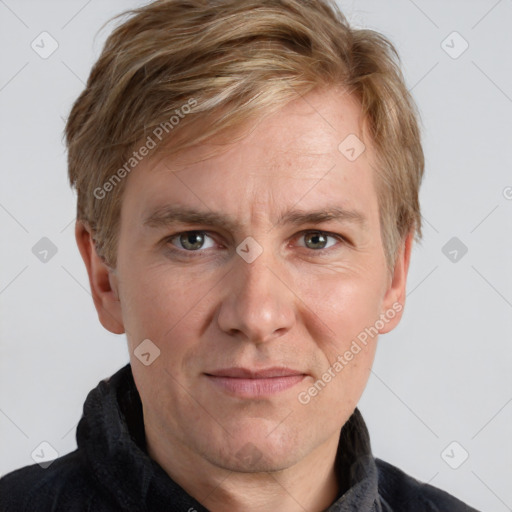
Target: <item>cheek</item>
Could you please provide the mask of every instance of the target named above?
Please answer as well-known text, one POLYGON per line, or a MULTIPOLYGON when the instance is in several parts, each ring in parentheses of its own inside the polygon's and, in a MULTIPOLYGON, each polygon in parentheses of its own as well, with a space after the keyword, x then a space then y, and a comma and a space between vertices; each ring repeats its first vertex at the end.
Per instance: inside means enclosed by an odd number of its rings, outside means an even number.
POLYGON ((342 275, 324 275, 305 280, 302 286, 301 293, 305 304, 322 322, 326 336, 329 341, 324 348, 329 351, 329 358, 335 357, 346 350, 346 346, 366 328, 372 326, 379 317, 382 298, 382 290, 378 278, 372 279, 371 272, 350 273, 346 272, 342 275))
POLYGON ((365 348, 350 361, 339 367, 332 365, 318 378, 303 388, 297 398, 299 403, 298 407, 302 413, 305 421, 310 423, 312 428, 318 428, 317 418, 321 417, 323 427, 329 425, 335 428, 345 423, 357 405, 362 395, 368 381, 375 351, 373 345, 365 348))
POLYGON ((298 400, 308 418, 322 416, 325 424, 339 425, 345 422, 356 406, 367 384, 376 351, 377 336, 369 335, 367 329, 371 328, 379 318, 379 310, 381 299, 377 287, 367 280, 354 277, 350 279, 327 280, 321 288, 322 292, 309 290, 307 305, 313 310, 323 326, 322 334, 315 339, 316 347, 322 363, 318 366, 316 375, 301 390, 298 400))
POLYGON ((151 268, 147 267, 139 272, 132 268, 125 275, 129 276, 124 281, 120 289, 122 305, 123 317, 128 339, 132 338, 135 343, 141 337, 153 339, 159 345, 170 333, 179 328, 181 324, 190 324, 201 309, 200 304, 202 299, 208 291, 208 287, 199 286, 197 280, 184 279, 183 274, 176 271, 165 270, 161 267, 151 268))
POLYGON ((188 395, 180 396, 180 386, 175 386, 174 379, 182 380, 186 371, 185 364, 189 354, 196 354, 199 349, 200 329, 204 322, 208 300, 207 293, 212 286, 186 286, 191 280, 178 272, 160 267, 146 267, 140 272, 135 272, 133 266, 127 274, 129 278, 124 281, 121 295, 123 316, 132 364, 132 368, 139 390, 146 398, 146 404, 162 404, 174 400, 182 400, 189 404, 188 395), (154 342, 160 353, 148 367, 140 363, 136 356, 136 349, 146 338, 154 342))

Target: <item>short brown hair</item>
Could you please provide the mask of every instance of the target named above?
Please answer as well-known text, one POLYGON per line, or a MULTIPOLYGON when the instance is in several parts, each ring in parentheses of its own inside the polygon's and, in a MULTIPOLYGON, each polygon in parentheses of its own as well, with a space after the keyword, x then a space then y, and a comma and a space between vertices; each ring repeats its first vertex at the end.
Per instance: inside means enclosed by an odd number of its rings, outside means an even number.
POLYGON ((392 267, 401 241, 412 231, 421 238, 421 217, 418 197, 424 166, 417 109, 407 88, 400 67, 400 59, 392 43, 382 35, 372 30, 352 28, 333 0, 158 0, 143 7, 121 13, 130 16, 112 32, 91 72, 85 89, 73 105, 65 130, 70 183, 77 189, 77 219, 87 224, 93 232, 98 253, 111 267, 115 266, 124 176, 136 165, 133 150, 156 137, 159 143, 151 155, 171 146, 181 150, 220 134, 239 129, 261 114, 274 112, 288 102, 313 90, 335 86, 345 87, 360 101, 363 118, 367 121, 378 161, 375 171, 383 243, 388 263, 392 267))

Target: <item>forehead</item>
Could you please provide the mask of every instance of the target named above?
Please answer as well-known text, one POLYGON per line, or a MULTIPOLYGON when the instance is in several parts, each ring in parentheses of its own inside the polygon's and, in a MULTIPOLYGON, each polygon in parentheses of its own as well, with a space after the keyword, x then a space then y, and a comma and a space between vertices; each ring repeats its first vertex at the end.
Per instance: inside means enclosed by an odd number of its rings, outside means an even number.
MULTIPOLYGON (((234 154, 250 151, 260 158, 259 162, 265 162, 269 167, 274 159, 281 168, 288 158, 294 165, 301 160, 306 168, 313 159, 334 160, 341 149, 339 144, 350 135, 356 136, 368 146, 369 140, 366 123, 361 114, 361 106, 358 100, 339 86, 315 91, 289 102, 276 112, 269 114, 263 112, 261 116, 236 129, 231 139, 229 133, 175 154, 171 157, 173 169, 180 170, 189 168, 194 163, 215 158, 215 164, 234 159, 234 154), (241 137, 240 141, 234 140, 241 137)), ((193 125, 188 135, 192 140, 197 126, 193 125)), ((244 165, 251 165, 250 161, 244 165)))
POLYGON ((300 201, 301 209, 318 208, 318 201, 329 201, 338 198, 340 206, 357 208, 362 196, 375 196, 374 191, 371 164, 372 148, 369 142, 359 103, 352 97, 334 89, 312 93, 289 103, 277 113, 261 118, 250 126, 246 136, 232 144, 217 145, 215 140, 188 149, 174 156, 153 161, 148 159, 141 162, 129 177, 122 209, 138 210, 138 220, 147 218, 149 211, 167 206, 170 202, 205 209, 232 210, 233 215, 243 215, 243 210, 268 211, 277 207, 283 211, 300 201))

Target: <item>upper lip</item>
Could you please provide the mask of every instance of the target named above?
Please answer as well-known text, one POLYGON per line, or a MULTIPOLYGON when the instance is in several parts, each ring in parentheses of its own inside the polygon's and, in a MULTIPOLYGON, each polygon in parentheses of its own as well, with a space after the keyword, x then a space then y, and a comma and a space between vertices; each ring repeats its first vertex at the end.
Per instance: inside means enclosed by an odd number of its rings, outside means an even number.
POLYGON ((261 378, 282 377, 296 375, 303 375, 304 373, 298 370, 285 367, 272 367, 255 370, 239 367, 231 367, 233 368, 228 368, 207 372, 208 375, 219 377, 244 378, 256 379, 261 378))

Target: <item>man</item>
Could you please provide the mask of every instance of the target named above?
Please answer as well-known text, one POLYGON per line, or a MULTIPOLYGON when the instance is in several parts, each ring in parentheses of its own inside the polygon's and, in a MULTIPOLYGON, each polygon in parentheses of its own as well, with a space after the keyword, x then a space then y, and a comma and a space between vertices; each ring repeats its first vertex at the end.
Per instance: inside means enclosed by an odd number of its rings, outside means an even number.
POLYGON ((356 407, 369 377, 379 335, 390 331, 401 321, 412 242, 422 234, 418 196, 424 163, 414 103, 408 93, 391 43, 373 31, 351 29, 335 4, 324 0, 161 0, 136 10, 108 39, 84 91, 73 106, 66 128, 70 180, 78 194, 76 240, 89 275, 93 298, 101 324, 112 333, 127 334, 131 363, 89 393, 77 431, 78 450, 56 460, 46 469, 34 465, 14 472, 0 480, 0 510, 5 511, 315 511, 474 511, 445 492, 418 481, 372 455, 367 429, 356 407))

